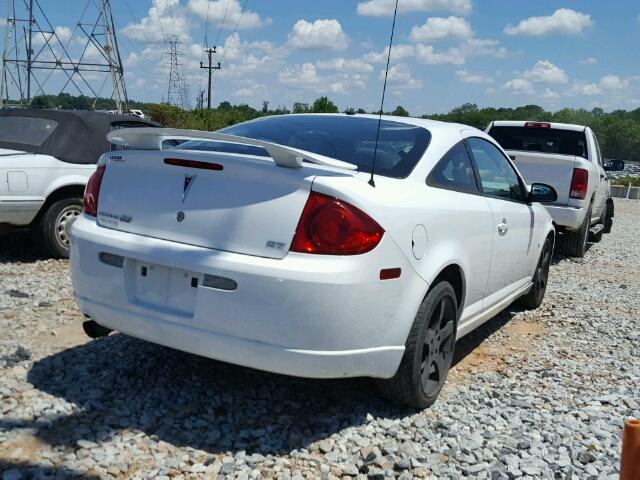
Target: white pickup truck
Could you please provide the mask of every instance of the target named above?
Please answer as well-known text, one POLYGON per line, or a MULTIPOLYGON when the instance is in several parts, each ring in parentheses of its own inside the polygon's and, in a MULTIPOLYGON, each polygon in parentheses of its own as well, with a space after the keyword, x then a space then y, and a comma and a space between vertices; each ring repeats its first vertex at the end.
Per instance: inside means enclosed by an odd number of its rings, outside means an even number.
POLYGON ((585 254, 588 241, 599 242, 603 233, 610 233, 614 211, 606 171, 616 171, 624 169, 624 162, 618 161, 604 162, 596 136, 589 127, 570 124, 528 121, 494 121, 485 129, 503 148, 514 162, 528 184, 543 183, 553 186, 558 194, 557 201, 546 205, 559 234, 555 248, 567 256, 581 257, 585 254))
POLYGON ((82 210, 82 197, 87 181, 96 168, 96 163, 101 154, 112 149, 106 137, 110 131, 121 128, 157 126, 157 124, 129 115, 116 115, 87 111, 47 110, 40 109, 2 109, 0 113, 0 233, 19 228, 31 228, 39 245, 48 256, 59 258, 69 256, 69 227, 82 210))

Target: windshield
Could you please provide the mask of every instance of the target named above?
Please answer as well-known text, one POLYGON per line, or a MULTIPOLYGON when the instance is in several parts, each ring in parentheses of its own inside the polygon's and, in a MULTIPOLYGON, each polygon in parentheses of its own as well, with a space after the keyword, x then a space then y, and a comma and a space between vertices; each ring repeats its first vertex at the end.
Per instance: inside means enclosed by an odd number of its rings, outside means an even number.
MULTIPOLYGON (((231 126, 218 132, 263 140, 315 153, 357 165, 360 171, 370 172, 373 157, 378 119, 347 116, 309 115, 285 115, 267 117, 231 126)), ((429 131, 424 128, 395 121, 383 120, 381 124, 375 170, 376 174, 397 178, 404 178, 411 172, 426 150, 431 137, 429 131)), ((266 152, 261 148, 206 141, 190 141, 176 148, 181 149, 207 150, 267 156, 266 152)))
POLYGON ((490 129, 489 134, 506 150, 532 151, 536 152, 577 156, 588 158, 586 143, 586 137, 584 131, 578 131, 549 128, 537 128, 502 126, 495 126, 490 129))

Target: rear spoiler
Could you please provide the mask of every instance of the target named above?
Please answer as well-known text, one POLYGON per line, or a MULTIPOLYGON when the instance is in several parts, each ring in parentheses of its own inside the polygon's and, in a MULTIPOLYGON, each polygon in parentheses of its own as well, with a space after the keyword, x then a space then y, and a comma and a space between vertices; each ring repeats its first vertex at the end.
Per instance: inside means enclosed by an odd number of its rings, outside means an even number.
POLYGON ((265 141, 244 137, 219 133, 193 130, 165 128, 154 128, 140 127, 112 131, 107 136, 107 140, 111 143, 137 150, 162 150, 163 140, 207 140, 261 147, 265 149, 276 165, 291 168, 301 168, 304 161, 319 165, 349 170, 357 170, 357 166, 353 164, 310 152, 265 141))

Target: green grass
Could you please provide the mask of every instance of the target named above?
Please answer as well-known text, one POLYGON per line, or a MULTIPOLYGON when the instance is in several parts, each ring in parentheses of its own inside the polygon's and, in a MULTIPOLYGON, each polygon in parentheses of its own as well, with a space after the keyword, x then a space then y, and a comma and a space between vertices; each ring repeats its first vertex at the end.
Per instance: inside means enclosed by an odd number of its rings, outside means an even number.
POLYGON ((614 179, 610 182, 614 185, 622 185, 627 186, 630 184, 635 187, 640 187, 640 177, 636 177, 626 176, 625 177, 621 177, 616 179, 614 179))

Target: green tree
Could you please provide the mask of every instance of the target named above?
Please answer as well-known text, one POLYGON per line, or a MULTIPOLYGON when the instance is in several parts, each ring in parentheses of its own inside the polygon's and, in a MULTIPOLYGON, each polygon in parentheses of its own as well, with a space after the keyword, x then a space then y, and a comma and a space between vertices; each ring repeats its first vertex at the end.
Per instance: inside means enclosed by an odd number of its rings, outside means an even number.
POLYGON ((395 116, 408 117, 410 116, 409 112, 403 107, 401 106, 397 106, 394 111, 390 113, 395 116))
POLYGON ((325 95, 316 99, 313 104, 311 110, 315 113, 338 113, 339 111, 338 107, 330 100, 325 95))

